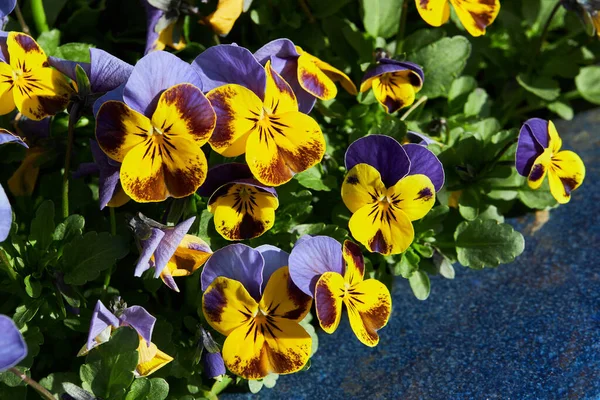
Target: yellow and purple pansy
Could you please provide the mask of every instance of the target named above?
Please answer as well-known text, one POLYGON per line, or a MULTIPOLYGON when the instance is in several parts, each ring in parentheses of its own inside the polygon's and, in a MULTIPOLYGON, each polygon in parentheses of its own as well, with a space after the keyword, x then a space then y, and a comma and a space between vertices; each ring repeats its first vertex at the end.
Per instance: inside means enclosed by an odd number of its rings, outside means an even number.
POLYGON ((548 121, 537 118, 533 118, 526 121, 520 131, 516 155, 516 168, 519 174, 526 177, 530 188, 539 189, 547 174, 551 193, 560 204, 569 203, 571 196, 571 192, 576 189, 582 184, 585 177, 585 166, 582 160, 576 153, 566 150, 561 150, 562 142, 552 121, 548 121))
POLYGON ((425 22, 432 26, 438 27, 446 23, 450 17, 450 4, 452 4, 457 15, 463 26, 472 36, 477 37, 486 34, 486 28, 492 24, 496 18, 500 10, 500 0, 416 0, 417 9, 425 22))
POLYGON ((384 135, 370 135, 353 142, 349 147, 345 156, 345 163, 348 171, 342 186, 342 198, 344 203, 353 214, 349 222, 349 228, 354 238, 372 252, 376 252, 386 255, 402 253, 410 246, 414 238, 413 221, 423 218, 435 204, 435 193, 440 190, 444 182, 444 173, 443 166, 435 155, 423 145, 411 144, 402 145, 392 138, 384 135))
POLYGON ((61 111, 65 108, 74 89, 60 72, 50 67, 46 54, 33 38, 25 34, 16 32, 2 33, 7 36, 0 35, 1 46, 0 57, 0 115, 8 114, 16 108, 29 119, 40 120, 53 115, 61 111))
POLYGON ((363 78, 360 88, 360 92, 365 92, 372 88, 376 99, 385 109, 389 114, 393 113, 402 108, 407 107, 413 104, 417 93, 421 90, 425 78, 422 68, 415 63, 397 61, 392 59, 384 58, 380 58, 377 65, 367 71, 363 78))
POLYGON ((190 0, 143 0, 146 11, 147 23, 147 30, 145 54, 155 51, 164 50, 167 46, 177 50, 185 49, 186 45, 183 35, 183 26, 186 15, 198 15, 198 8, 192 4, 190 0))
POLYGON ((241 244, 232 244, 215 252, 202 271, 203 311, 205 318, 214 329, 227 337, 224 343, 222 354, 225 364, 230 371, 246 379, 261 379, 271 373, 280 374, 289 374, 301 370, 307 363, 311 354, 312 344, 311 335, 299 324, 311 308, 312 298, 300 290, 290 279, 288 268, 288 254, 273 246, 265 245, 255 249, 241 244))
POLYGON ((299 289, 314 298, 317 316, 322 329, 330 334, 336 330, 341 320, 342 304, 346 307, 351 327, 357 338, 365 345, 373 347, 379 343, 379 337, 377 331, 386 325, 390 316, 392 300, 388 288, 376 279, 364 279, 365 265, 359 246, 350 241, 345 241, 343 247, 334 239, 326 236, 302 237, 293 248, 289 258, 290 276, 299 289))
MULTIPOLYGON (((112 159, 121 163, 120 180, 125 193, 137 202, 157 202, 165 200, 168 196, 179 198, 188 196, 196 191, 204 181, 207 173, 207 161, 201 146, 207 142, 214 130, 216 119, 215 112, 201 90, 202 82, 191 66, 170 53, 158 51, 146 55, 136 64, 122 90, 122 101, 109 100, 101 104, 97 114, 96 127, 96 138, 103 151, 112 159)), ((120 93, 119 87, 113 92, 120 93)))
POLYGON ((215 166, 209 170, 207 179, 197 192, 202 196, 209 197, 208 204, 208 209, 214 216, 214 221, 217 232, 227 240, 245 240, 255 238, 263 234, 273 226, 275 218, 275 211, 279 205, 277 194, 274 188, 263 185, 252 177, 252 173, 247 165, 239 163, 229 163, 215 166))
POLYGON ((107 309, 102 302, 98 300, 91 319, 87 342, 78 355, 84 355, 95 347, 103 343, 108 341, 113 331, 119 327, 126 326, 133 328, 137 333, 139 337, 138 356, 138 364, 135 371, 138 376, 147 376, 161 368, 173 360, 170 356, 158 349, 156 345, 151 342, 152 334, 156 319, 141 306, 123 307, 123 309, 116 309, 114 313, 107 309))
MULTIPOLYGON (((0 336, 0 372, 3 372, 15 366, 27 356, 28 348, 22 335, 13 320, 7 316, 0 314, 0 332, 3 332, 0 336)), ((0 191, 2 190, 0 185, 0 191)))
POLYGON ((214 108, 217 115, 217 122, 215 130, 209 141, 212 149, 226 157, 235 157, 245 153, 246 161, 255 178, 262 184, 270 186, 278 186, 291 180, 294 174, 307 170, 321 161, 325 153, 325 140, 319 125, 314 119, 298 110, 298 103, 291 88, 271 66, 270 62, 263 68, 247 49, 233 45, 220 45, 208 49, 197 57, 193 64, 202 79, 205 90, 209 90, 207 96, 214 108))
POLYGON ((133 217, 130 221, 130 226, 134 231, 140 250, 140 255, 135 268, 134 276, 139 277, 150 268, 155 268, 154 274, 155 278, 160 277, 167 287, 179 293, 179 289, 173 277, 190 276, 203 265, 212 256, 212 251, 206 242, 195 236, 187 234, 196 217, 190 218, 173 227, 165 226, 139 213, 137 217, 133 217))
POLYGON ((308 53, 288 39, 277 39, 268 43, 254 53, 255 58, 264 66, 269 60, 273 69, 282 76, 285 81, 291 86, 297 98, 300 111, 307 113, 311 111, 317 98, 323 100, 329 100, 335 98, 337 94, 337 88, 335 82, 339 82, 344 89, 352 95, 357 95, 357 88, 350 78, 342 71, 308 53))

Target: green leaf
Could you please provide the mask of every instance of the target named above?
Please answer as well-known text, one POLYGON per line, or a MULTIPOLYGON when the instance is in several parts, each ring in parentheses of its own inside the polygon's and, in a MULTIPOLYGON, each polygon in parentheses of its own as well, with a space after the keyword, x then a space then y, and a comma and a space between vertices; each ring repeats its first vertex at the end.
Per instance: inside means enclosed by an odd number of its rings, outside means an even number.
POLYGON ((467 116, 475 116, 486 117, 489 113, 490 109, 490 105, 489 98, 487 92, 483 89, 477 88, 469 95, 467 101, 464 106, 464 114, 467 116))
POLYGON ((14 314, 13 319, 16 325, 21 328, 28 322, 32 320, 39 310, 39 309, 45 301, 45 299, 37 299, 17 307, 14 314))
POLYGON ((514 261, 515 258, 523 252, 524 248, 524 239, 521 233, 515 231, 511 225, 505 224, 501 224, 494 220, 487 220, 477 219, 473 221, 465 221, 458 225, 454 235, 457 250, 458 260, 463 266, 469 267, 475 269, 481 269, 486 266, 491 267, 495 267, 502 263, 508 263, 514 261))
POLYGON ((471 92, 473 92, 477 87, 477 82, 474 77, 468 76, 460 76, 453 81, 450 87, 448 94, 448 103, 452 114, 460 112, 460 110, 464 110, 464 106, 471 92))
POLYGON ((343 7, 351 1, 349 0, 329 0, 325 2, 318 0, 309 0, 308 2, 313 14, 316 18, 324 18, 330 16, 334 14, 343 7))
POLYGON ((57 48, 55 56, 58 57, 77 62, 90 62, 90 56, 89 49, 96 47, 92 44, 80 43, 68 43, 57 48))
POLYGON ((409 278, 411 276, 417 271, 419 267, 420 257, 414 252, 412 248, 408 248, 402 255, 399 263, 395 265, 392 272, 396 276, 400 275, 405 278, 409 278))
POLYGON ((42 47, 47 56, 54 56, 59 45, 61 33, 58 29, 54 29, 49 31, 41 33, 37 39, 37 43, 42 47))
POLYGON ((83 97, 88 96, 91 92, 91 86, 90 81, 84 69, 78 64, 76 64, 75 69, 77 86, 79 95, 83 97))
POLYGON ((408 59, 422 66, 426 77, 423 88, 420 93, 421 97, 425 95, 430 98, 443 97, 447 97, 451 86, 455 79, 460 75, 466 64, 471 52, 471 45, 468 39, 462 36, 456 36, 451 38, 447 37, 428 45, 413 53, 409 54, 408 59))
POLYGON ((548 180, 545 180, 540 188, 536 190, 531 189, 526 182, 518 191, 517 198, 529 208, 542 210, 556 206, 558 203, 552 195, 549 189, 549 185, 548 180))
POLYGON ((467 220, 474 220, 479 216, 480 210, 484 205, 482 204, 481 197, 476 187, 470 187, 462 193, 458 202, 460 215, 467 220))
POLYGON ((560 87, 557 81, 547 77, 537 76, 533 78, 520 74, 517 77, 518 83, 527 91, 544 100, 551 101, 556 100, 560 94, 560 87))
POLYGON ((86 364, 82 365, 80 369, 80 377, 82 381, 83 389, 91 392, 96 396, 109 399, 114 399, 119 398, 125 395, 127 389, 131 384, 134 378, 134 371, 138 362, 138 354, 137 350, 139 341, 136 331, 128 327, 123 327, 116 330, 112 335, 109 341, 94 349, 90 352, 86 360, 86 364))
POLYGON ((363 17, 363 23, 367 32, 373 37, 378 37, 389 38, 393 36, 398 32, 403 0, 361 0, 362 13, 363 17))
POLYGON ((328 176, 323 179, 322 175, 319 169, 318 165, 302 172, 298 174, 296 174, 294 178, 304 187, 315 190, 320 191, 330 191, 338 186, 334 176, 328 176))
POLYGON ((373 129, 369 131, 369 134, 375 134, 386 135, 392 137, 398 141, 398 142, 402 143, 407 133, 408 129, 406 123, 397 118, 391 117, 387 115, 386 116, 377 127, 373 127, 373 129))
POLYGON ((58 224, 54 232, 53 237, 54 241, 63 241, 67 243, 73 239, 82 235, 84 226, 85 226, 85 221, 84 217, 75 214, 70 216, 63 222, 58 224))
POLYGON ((547 108, 551 111, 556 114, 561 118, 568 121, 572 120, 574 116, 574 111, 572 107, 567 103, 557 101, 552 103, 548 104, 547 108))
POLYGON ((432 43, 441 39, 445 36, 445 31, 442 29, 438 29, 434 28, 432 29, 421 29, 416 31, 410 35, 405 38, 402 50, 407 53, 411 53, 416 51, 432 43))
POLYGON ((429 277, 425 272, 421 271, 417 271, 411 275, 409 279, 410 286, 416 298, 420 300, 426 300, 429 296, 431 287, 429 277))
POLYGON ((129 250, 128 243, 122 238, 118 236, 114 237, 105 232, 99 234, 95 232, 89 232, 83 236, 76 238, 64 247, 62 262, 62 268, 65 273, 65 283, 75 285, 82 285, 89 281, 96 279, 102 271, 111 267, 117 260, 126 256, 129 250))
POLYGON ((595 65, 582 68, 575 79, 576 87, 583 98, 592 103, 596 104, 600 104, 600 66, 595 65))
POLYGON ((25 277, 24 282, 25 286, 25 290, 29 297, 36 298, 40 296, 42 288, 41 283, 30 275, 29 275, 25 277))
POLYGON ((55 227, 54 218, 55 213, 54 204, 51 200, 45 200, 38 208, 35 216, 31 223, 31 231, 29 237, 29 241, 33 244, 35 248, 42 252, 48 249, 53 240, 53 235, 55 227))
POLYGON ((81 384, 77 373, 70 372, 59 372, 57 373, 53 373, 44 378, 39 381, 40 384, 54 394, 62 394, 66 392, 63 386, 66 383, 77 384, 81 384))
POLYGON ((139 378, 135 379, 128 392, 124 400, 163 400, 167 397, 169 390, 169 385, 164 379, 160 378, 146 379, 148 378, 139 378))

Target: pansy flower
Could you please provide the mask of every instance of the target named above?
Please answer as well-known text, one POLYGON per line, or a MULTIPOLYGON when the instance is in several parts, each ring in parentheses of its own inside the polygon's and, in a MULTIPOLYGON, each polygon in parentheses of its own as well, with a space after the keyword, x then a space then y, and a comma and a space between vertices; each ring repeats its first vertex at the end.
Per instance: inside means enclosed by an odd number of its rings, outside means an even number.
POLYGON ((278 186, 291 180, 294 174, 308 169, 320 162, 325 152, 325 141, 319 124, 309 116, 298 111, 298 104, 292 89, 271 67, 270 61, 263 68, 246 49, 232 45, 221 45, 206 50, 194 62, 194 66, 202 78, 205 90, 210 90, 207 95, 217 114, 217 122, 215 130, 209 141, 214 150, 226 157, 235 157, 245 153, 246 161, 255 178, 264 185, 278 186))
MULTIPOLYGON (((0 242, 3 242, 9 235, 12 223, 12 208, 3 187, 0 184, 0 242)), ((0 129, 0 145, 11 143, 16 143, 28 148, 27 144, 19 137, 4 129, 0 129)))
POLYGON ((450 4, 452 4, 457 15, 463 26, 472 36, 477 37, 486 34, 486 28, 492 24, 496 18, 500 10, 500 0, 416 0, 417 9, 425 22, 432 26, 438 27, 446 23, 450 17, 450 4))
POLYGON ((201 146, 208 141, 214 128, 216 119, 214 111, 201 90, 202 83, 198 75, 189 65, 170 53, 159 51, 144 56, 135 66, 123 89, 123 101, 109 100, 101 105, 96 119, 96 138, 103 151, 112 159, 121 163, 120 180, 125 193, 137 202, 160 202, 170 196, 178 198, 185 197, 195 192, 204 181, 207 170, 207 161, 201 146))
POLYGON ((576 189, 582 184, 585 177, 585 166, 581 159, 576 153, 566 150, 561 151, 562 141, 552 121, 548 121, 537 118, 533 118, 526 121, 520 131, 516 155, 516 168, 519 174, 526 177, 530 188, 537 189, 542 185, 544 178, 548 176, 550 190, 554 198, 561 204, 568 203, 571 197, 571 192, 576 189))
POLYGON ((253 249, 243 244, 232 244, 215 252, 204 268, 201 281, 204 292, 202 304, 204 316, 209 324, 217 331, 226 336, 222 353, 225 364, 230 371, 246 379, 261 379, 271 373, 287 374, 299 371, 305 366, 311 354, 312 342, 310 335, 299 323, 309 311, 312 303, 311 297, 299 290, 289 277, 288 265, 288 254, 275 247, 267 245, 253 249))
POLYGON ((183 31, 184 17, 190 14, 197 14, 198 10, 191 0, 144 0, 147 17, 147 23, 146 54, 153 51, 164 50, 167 45, 176 50, 180 50, 185 48, 186 44, 182 35, 183 31))
POLYGON ((380 58, 377 65, 366 72, 363 78, 360 88, 360 92, 365 92, 372 88, 376 99, 385 109, 389 114, 393 113, 402 108, 410 106, 414 103, 416 94, 421 90, 424 80, 424 73, 419 65, 409 62, 402 62, 386 58, 380 58))
POLYGON ((387 324, 391 311, 391 296, 386 286, 376 279, 364 279, 364 259, 358 246, 350 241, 345 241, 343 247, 334 239, 324 236, 318 236, 305 239, 295 245, 289 257, 290 276, 299 289, 314 298, 317 315, 320 324, 324 331, 330 334, 336 330, 340 322, 343 303, 346 307, 351 327, 357 338, 364 344, 371 347, 376 346, 380 340, 377 331, 387 324))
POLYGON ((157 279, 159 276, 170 289, 179 292, 178 287, 173 278, 191 275, 203 265, 212 254, 210 247, 201 239, 195 236, 187 234, 196 217, 188 219, 173 227, 165 226, 141 214, 132 218, 129 223, 134 232, 140 248, 140 256, 136 265, 134 276, 139 277, 147 270, 154 267, 155 271, 154 275, 157 279))
POLYGON ((425 216, 433 206, 436 192, 440 190, 444 182, 444 173, 442 165, 435 155, 424 146, 416 144, 401 145, 392 137, 381 135, 370 135, 357 140, 349 146, 345 156, 345 163, 348 171, 342 186, 342 198, 344 203, 353 214, 349 222, 349 227, 353 237, 371 251, 386 255, 403 253, 410 245, 415 237, 412 222, 425 216))
POLYGON ((584 23, 587 33, 591 36, 596 35, 600 36, 600 2, 592 0, 560 0, 565 9, 575 12, 584 23))
POLYGON ((245 240, 260 236, 273 226, 275 218, 275 211, 279 205, 277 194, 274 188, 263 185, 252 177, 252 173, 247 165, 238 163, 229 163, 216 166, 210 169, 206 180, 197 193, 208 198, 208 210, 214 214, 215 229, 227 240, 245 240))
POLYGON ((3 372, 13 367, 26 357, 27 353, 27 346, 23 337, 12 319, 5 315, 0 315, 0 372, 3 372))
POLYGON ((99 299, 93 311, 87 342, 78 355, 84 355, 95 347, 108 341, 113 331, 119 327, 126 326, 133 328, 137 333, 139 337, 138 356, 139 354, 138 364, 135 371, 138 376, 148 376, 164 366, 174 359, 157 348, 155 344, 151 342, 152 332, 157 319, 140 306, 127 307, 120 304, 115 307, 115 313, 108 310, 99 299))
POLYGON ((323 100, 329 100, 335 98, 337 94, 337 88, 335 82, 339 82, 344 89, 352 95, 357 95, 357 87, 345 73, 329 64, 308 53, 288 39, 277 39, 268 43, 253 54, 259 62, 264 65, 270 60, 273 69, 283 77, 293 90, 298 101, 300 111, 307 113, 311 111, 317 98, 323 100))
POLYGON ((15 32, 9 32, 6 38, 6 48, 2 48, 2 54, 0 54, 0 115, 8 114, 16 108, 29 119, 39 120, 57 113, 65 108, 73 91, 65 76, 49 66, 48 59, 45 53, 35 40, 26 34, 15 32))
POLYGON ((207 330, 200 326, 200 331, 199 346, 201 353, 200 358, 203 369, 203 375, 210 379, 215 379, 219 380, 226 372, 224 361, 221 352, 220 348, 207 330))
POLYGON ((8 15, 12 12, 16 5, 16 0, 5 0, 0 3, 0 30, 4 29, 4 27, 8 21, 8 15))

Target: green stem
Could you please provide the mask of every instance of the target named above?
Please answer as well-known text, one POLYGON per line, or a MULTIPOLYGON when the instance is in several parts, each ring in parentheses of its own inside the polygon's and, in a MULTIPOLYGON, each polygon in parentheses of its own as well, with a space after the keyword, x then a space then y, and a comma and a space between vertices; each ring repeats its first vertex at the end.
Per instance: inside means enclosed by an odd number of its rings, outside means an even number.
POLYGON ((79 118, 79 108, 78 103, 74 103, 69 116, 68 127, 67 150, 66 152, 62 188, 62 206, 63 218, 67 218, 69 215, 69 200, 68 196, 69 192, 69 183, 70 167, 75 125, 79 118))
POLYGON ((37 382, 29 377, 25 374, 13 367, 8 370, 20 378, 21 380, 34 389, 39 393, 42 398, 49 400, 55 400, 55 397, 46 389, 37 382))
POLYGON ((18 21, 20 25, 23 32, 27 34, 30 34, 30 30, 24 19, 19 5, 17 1, 15 4, 15 8, 14 10, 18 21))
POLYGON ((43 4, 43 0, 31 0, 31 6, 33 18, 38 34, 49 31, 49 26, 48 26, 45 12, 43 4))
POLYGON ((561 97, 565 100, 572 100, 581 98, 582 96, 578 89, 576 89, 566 93, 561 97))
POLYGON ((562 0, 558 0, 548 17, 543 28, 542 34, 537 48, 530 61, 528 70, 526 75, 530 75, 535 65, 535 61, 537 61, 538 57, 541 52, 543 45, 546 40, 549 30, 552 21, 555 16, 559 10, 562 4, 562 0))
POLYGON ((408 8, 408 0, 403 0, 402 8, 400 18, 399 28, 396 39, 396 50, 395 52, 397 56, 402 53, 404 42, 404 38, 407 20, 408 8))
POLYGON ((18 275, 16 271, 13 268, 4 250, 0 248, 0 259, 2 262, 2 264, 6 266, 5 270, 9 276, 11 280, 16 281, 17 281, 17 277, 18 275))
POLYGON ((402 121, 406 120, 411 113, 415 110, 422 104, 428 100, 428 97, 426 96, 422 96, 419 100, 412 105, 410 109, 405 112, 400 119, 402 121))

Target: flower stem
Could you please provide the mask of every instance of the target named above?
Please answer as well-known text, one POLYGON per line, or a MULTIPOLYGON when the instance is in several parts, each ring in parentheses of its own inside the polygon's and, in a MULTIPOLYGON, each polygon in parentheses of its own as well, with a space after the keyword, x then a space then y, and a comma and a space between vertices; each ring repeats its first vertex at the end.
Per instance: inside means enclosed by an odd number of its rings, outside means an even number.
POLYGON ((23 32, 27 34, 30 34, 30 30, 24 19, 19 5, 17 1, 15 4, 15 8, 14 10, 18 21, 20 25, 23 32))
POLYGON ((300 5, 303 11, 306 15, 308 19, 309 23, 314 24, 316 21, 315 17, 312 15, 311 11, 306 2, 306 0, 299 0, 300 5))
POLYGON ((68 197, 69 191, 69 183, 70 167, 75 125, 79 118, 79 108, 78 103, 74 103, 70 111, 68 126, 68 130, 67 149, 65 159, 62 188, 62 204, 63 218, 67 218, 69 215, 69 201, 68 197))
POLYGON ((15 368, 13 367, 8 370, 17 376, 39 393, 42 398, 49 400, 55 400, 55 397, 46 389, 37 382, 15 368))
POLYGON ((5 270, 9 276, 12 281, 17 281, 17 273, 12 266, 5 252, 1 247, 0 250, 0 261, 6 266, 5 270))
POLYGON ((399 28, 396 39, 396 47, 395 54, 398 55, 402 53, 404 42, 404 38, 406 26, 408 10, 408 4, 409 0, 403 0, 402 8, 400 18, 399 28))
POLYGON ((418 101, 413 104, 411 108, 404 113, 400 119, 402 121, 406 120, 411 113, 415 110, 422 104, 428 100, 428 97, 426 96, 422 96, 418 101))
POLYGON ((539 44, 530 61, 526 76, 527 75, 530 75, 533 70, 536 61, 541 51, 543 45, 546 40, 549 30, 552 21, 559 10, 562 4, 562 0, 558 0, 549 15, 545 23, 539 43, 539 44))
POLYGON ((38 34, 49 31, 49 26, 48 26, 45 12, 43 4, 43 0, 31 0, 31 5, 32 13, 34 21, 38 34))

